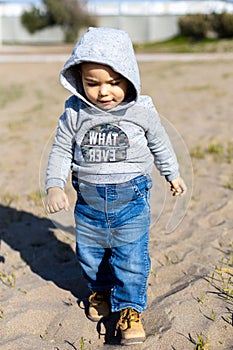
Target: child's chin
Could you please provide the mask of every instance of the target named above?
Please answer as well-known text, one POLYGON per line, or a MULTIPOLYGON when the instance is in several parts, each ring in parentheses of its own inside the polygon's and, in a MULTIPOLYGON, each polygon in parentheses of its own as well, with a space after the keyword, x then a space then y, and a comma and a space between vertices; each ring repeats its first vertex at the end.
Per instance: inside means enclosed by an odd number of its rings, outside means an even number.
POLYGON ((104 105, 102 104, 98 107, 102 109, 102 110, 106 110, 104 111, 108 110, 113 109, 111 108, 115 107, 115 104, 108 104, 104 105))

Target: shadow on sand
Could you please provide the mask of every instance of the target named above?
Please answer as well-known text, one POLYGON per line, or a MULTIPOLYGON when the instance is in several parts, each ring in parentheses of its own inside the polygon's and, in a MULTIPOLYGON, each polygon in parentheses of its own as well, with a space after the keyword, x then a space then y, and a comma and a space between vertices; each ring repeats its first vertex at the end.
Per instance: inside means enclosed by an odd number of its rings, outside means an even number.
MULTIPOLYGON (((5 241, 12 249, 19 252, 22 259, 25 263, 29 265, 32 271, 37 274, 45 280, 54 282, 58 287, 71 292, 77 299, 82 299, 88 294, 88 289, 85 281, 82 276, 80 267, 76 258, 76 255, 70 245, 70 239, 68 243, 59 240, 54 233, 55 227, 50 219, 38 217, 30 213, 23 211, 19 211, 10 207, 0 205, 0 228, 1 226, 0 236, 1 240, 5 241)), ((1 255, 0 260, 4 264, 5 257, 1 255)))
MULTIPOLYGON (((14 250, 19 252, 22 260, 29 266, 31 270, 42 278, 47 281, 51 281, 60 288, 71 292, 77 300, 77 302, 80 306, 83 305, 83 310, 87 315, 87 299, 89 292, 86 282, 82 276, 81 268, 76 258, 76 255, 70 244, 70 239, 66 243, 58 239, 54 232, 56 229, 51 220, 39 217, 27 212, 17 210, 11 207, 0 205, 0 239, 8 245, 14 250)), ((101 319, 96 328, 99 335, 105 335, 105 344, 119 344, 120 340, 119 335, 115 335, 115 328, 119 317, 118 313, 113 313, 110 317, 101 319), (104 334, 102 334, 101 325, 103 325, 104 334)), ((0 251, 0 263, 4 264, 7 260, 7 256, 5 257, 0 251)), ((64 228, 64 231, 71 232, 71 228, 64 228)))

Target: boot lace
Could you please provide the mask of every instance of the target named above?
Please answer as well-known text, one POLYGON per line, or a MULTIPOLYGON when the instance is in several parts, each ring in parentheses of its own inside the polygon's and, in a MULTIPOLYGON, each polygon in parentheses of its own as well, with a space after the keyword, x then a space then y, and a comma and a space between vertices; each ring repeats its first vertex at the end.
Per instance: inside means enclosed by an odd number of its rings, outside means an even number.
POLYGON ((139 322, 139 313, 135 310, 132 308, 127 308, 123 310, 122 309, 120 316, 120 318, 117 324, 118 327, 122 330, 127 330, 125 329, 131 328, 131 323, 134 322, 139 322))

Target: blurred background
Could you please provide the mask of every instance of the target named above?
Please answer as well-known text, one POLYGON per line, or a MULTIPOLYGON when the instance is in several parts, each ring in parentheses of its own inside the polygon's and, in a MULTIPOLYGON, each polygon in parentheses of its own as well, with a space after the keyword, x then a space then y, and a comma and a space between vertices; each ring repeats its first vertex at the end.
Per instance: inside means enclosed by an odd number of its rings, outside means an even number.
POLYGON ((197 38, 207 37, 209 38, 224 37, 233 38, 233 1, 211 0, 198 0, 194 1, 188 0, 151 0, 147 1, 133 0, 91 0, 87 1, 79 0, 1 0, 0 5, 0 44, 57 44, 76 41, 78 36, 90 25, 111 27, 126 30, 135 44, 147 43, 167 40, 181 34, 188 34, 197 38))

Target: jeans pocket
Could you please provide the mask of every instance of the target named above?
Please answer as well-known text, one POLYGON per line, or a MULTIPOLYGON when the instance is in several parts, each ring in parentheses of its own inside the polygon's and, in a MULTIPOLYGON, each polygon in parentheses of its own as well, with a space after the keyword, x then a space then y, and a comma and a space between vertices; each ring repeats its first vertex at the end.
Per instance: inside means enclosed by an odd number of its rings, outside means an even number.
POLYGON ((152 186, 152 180, 150 176, 145 177, 145 180, 141 181, 137 183, 136 181, 133 185, 133 187, 134 191, 137 196, 137 197, 142 198, 149 202, 150 194, 150 190, 152 186))

